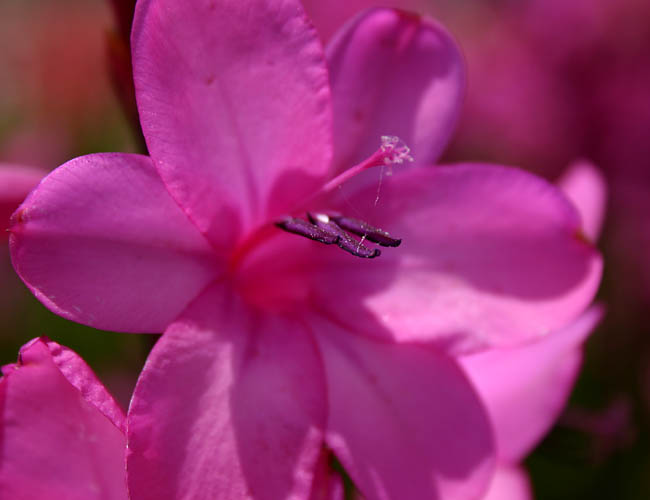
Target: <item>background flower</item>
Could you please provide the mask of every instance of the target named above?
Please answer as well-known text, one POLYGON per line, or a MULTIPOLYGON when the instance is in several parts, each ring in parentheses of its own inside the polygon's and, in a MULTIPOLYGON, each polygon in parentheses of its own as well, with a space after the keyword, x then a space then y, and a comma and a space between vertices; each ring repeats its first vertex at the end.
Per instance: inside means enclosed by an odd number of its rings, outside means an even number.
POLYGON ((0 459, 0 486, 4 495, 17 499, 40 498, 63 498, 71 500, 126 500, 127 496, 124 468, 125 434, 125 414, 86 364, 72 351, 42 336, 29 342, 20 349, 17 363, 4 365, 0 382, 0 433, 2 444, 0 459))

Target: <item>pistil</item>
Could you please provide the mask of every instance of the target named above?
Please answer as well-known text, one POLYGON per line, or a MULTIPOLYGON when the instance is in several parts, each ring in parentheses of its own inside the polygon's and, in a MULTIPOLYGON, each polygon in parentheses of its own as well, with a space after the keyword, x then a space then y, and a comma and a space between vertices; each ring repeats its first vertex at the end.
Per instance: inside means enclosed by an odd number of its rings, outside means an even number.
POLYGON ((410 149, 402 140, 395 136, 382 136, 380 148, 368 158, 362 162, 348 169, 324 185, 319 194, 323 194, 331 192, 331 191, 365 170, 379 166, 386 166, 390 167, 394 164, 401 164, 405 162, 413 162, 413 158, 410 154, 410 149))

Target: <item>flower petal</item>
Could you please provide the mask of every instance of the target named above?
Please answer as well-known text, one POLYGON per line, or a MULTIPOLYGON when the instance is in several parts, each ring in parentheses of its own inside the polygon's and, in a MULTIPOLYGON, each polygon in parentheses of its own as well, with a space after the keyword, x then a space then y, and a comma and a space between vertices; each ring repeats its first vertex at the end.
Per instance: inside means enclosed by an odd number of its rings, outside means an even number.
POLYGON ((356 216, 402 240, 401 247, 385 250, 380 257, 368 263, 332 254, 328 262, 313 264, 315 302, 350 327, 374 335, 386 335, 401 341, 434 341, 455 354, 491 346, 512 345, 539 337, 573 320, 591 301, 600 280, 602 263, 596 250, 580 236, 580 221, 576 211, 557 188, 537 177, 516 169, 483 165, 460 165, 451 167, 415 168, 384 178, 379 203, 375 206, 377 183, 375 179, 364 189, 330 202, 331 207, 343 213, 353 205, 356 216), (383 328, 369 327, 378 320, 383 328))
POLYGON ((309 498, 314 469, 321 451, 326 412, 324 377, 321 362, 310 334, 298 323, 275 316, 265 315, 248 308, 222 285, 216 285, 205 292, 163 335, 151 353, 136 388, 129 412, 127 469, 131 499, 212 499, 253 498, 258 499, 309 498))
POLYGON ((328 321, 312 318, 312 322, 325 363, 330 411, 327 434, 327 444, 337 456, 357 486, 368 499, 450 499, 474 499, 484 491, 491 476, 495 449, 487 416, 476 394, 462 372, 452 359, 420 346, 379 342, 343 330, 328 321))
POLYGON ((459 48, 443 27, 432 21, 403 11, 382 8, 366 11, 344 27, 329 44, 327 50, 334 110, 335 150, 335 165, 340 171, 358 163, 372 154, 379 146, 380 137, 386 135, 398 136, 410 147, 415 161, 424 164, 434 163, 448 142, 459 114, 465 83, 465 68, 459 48))
POLYGON ((500 465, 497 467, 488 491, 482 500, 532 500, 533 497, 528 477, 525 471, 521 467, 500 465))
MULTIPOLYGON (((80 394, 87 403, 92 405, 124 433, 126 432, 126 419, 123 411, 118 404, 83 359, 70 349, 43 337, 43 341, 50 351, 51 360, 70 384, 78 390, 80 394)), ((29 362, 27 354, 20 352, 23 363, 29 362)))
POLYGON ((68 319, 103 329, 136 332, 161 332, 217 274, 217 255, 168 194, 150 159, 144 156, 120 154, 95 154, 72 160, 51 173, 27 199, 12 218, 10 242, 13 263, 18 273, 41 302, 54 312, 68 319))
POLYGON ((585 235, 593 241, 597 240, 602 228, 606 205, 607 193, 607 183, 602 173, 591 163, 583 160, 572 163, 563 174, 557 183, 566 195, 574 204, 581 216, 585 235))
POLYGON ((496 434, 500 459, 512 463, 521 461, 551 428, 566 403, 578 373, 582 358, 582 344, 603 316, 603 307, 593 306, 571 324, 534 343, 520 347, 507 349, 494 349, 460 358, 462 364, 479 393, 489 412, 496 434))
POLYGON ((127 498, 124 470, 124 454, 126 439, 121 428, 124 418, 122 411, 81 359, 71 351, 47 339, 35 339, 21 349, 18 363, 3 367, 4 378, 0 379, 1 436, 0 459, 0 488, 3 498, 27 499, 56 498, 75 500, 119 500, 127 498), (83 378, 83 392, 69 382, 68 376, 83 378))
POLYGON ((6 164, 0 164, 0 241, 6 240, 8 234, 5 230, 9 224, 9 219, 11 215, 30 192, 48 172, 38 168, 6 164))
POLYGON ((255 2, 238 0, 180 3, 174 0, 148 0, 137 3, 132 37, 134 76, 141 123, 150 153, 171 193, 190 217, 217 247, 229 248, 249 228, 267 216, 279 215, 321 185, 329 167, 331 156, 331 106, 327 73, 322 48, 312 27, 297 0, 262 0, 255 2))

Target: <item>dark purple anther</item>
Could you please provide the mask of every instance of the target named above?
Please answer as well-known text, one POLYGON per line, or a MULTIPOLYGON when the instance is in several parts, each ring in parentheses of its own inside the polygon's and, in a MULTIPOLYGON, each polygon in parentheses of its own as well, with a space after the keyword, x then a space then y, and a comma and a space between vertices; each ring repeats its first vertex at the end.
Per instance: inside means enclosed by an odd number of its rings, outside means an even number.
POLYGON ((335 244, 352 255, 369 259, 377 257, 381 254, 379 249, 366 247, 363 243, 367 240, 384 246, 397 247, 401 243, 400 239, 392 238, 387 232, 372 226, 360 220, 350 218, 337 214, 332 215, 307 213, 309 222, 299 218, 287 217, 275 223, 276 226, 288 232, 300 235, 325 244, 335 244), (354 239, 348 232, 360 236, 361 240, 354 239))
POLYGON ((329 218, 335 222, 338 226, 344 230, 365 238, 369 241, 388 247, 396 247, 400 245, 401 239, 392 238, 386 231, 372 226, 366 222, 356 219, 350 218, 340 215, 329 215, 329 218))
POLYGON ((322 214, 315 214, 307 213, 308 218, 313 225, 318 228, 337 238, 336 243, 339 247, 353 255, 364 258, 373 258, 377 257, 381 254, 380 250, 368 248, 359 241, 355 240, 340 227, 329 216, 322 214))
POLYGON ((291 233, 297 234, 322 243, 329 244, 337 243, 339 238, 337 233, 336 235, 330 231, 326 231, 317 226, 310 223, 304 220, 295 218, 288 217, 283 220, 275 223, 275 225, 291 233))

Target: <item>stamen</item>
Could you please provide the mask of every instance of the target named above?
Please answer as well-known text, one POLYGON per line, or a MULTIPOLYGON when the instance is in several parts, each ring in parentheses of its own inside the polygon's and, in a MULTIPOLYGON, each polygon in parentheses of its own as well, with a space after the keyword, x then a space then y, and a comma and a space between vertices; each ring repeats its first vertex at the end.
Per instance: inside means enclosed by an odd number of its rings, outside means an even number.
POLYGON ((309 238, 310 239, 326 244, 332 244, 337 243, 338 235, 330 231, 326 231, 317 226, 310 223, 304 220, 290 217, 286 217, 286 218, 275 223, 276 226, 288 232, 309 238))
POLYGON ((388 232, 372 226, 364 221, 339 215, 334 215, 330 214, 329 218, 335 221, 337 225, 346 231, 362 237, 362 238, 386 247, 398 247, 401 243, 401 239, 391 237, 388 232))
POLYGON ((379 249, 372 249, 367 247, 353 238, 337 225, 335 221, 325 214, 315 214, 307 213, 310 222, 320 229, 338 237, 336 244, 342 249, 356 256, 364 258, 373 258, 378 257, 381 253, 379 249))

